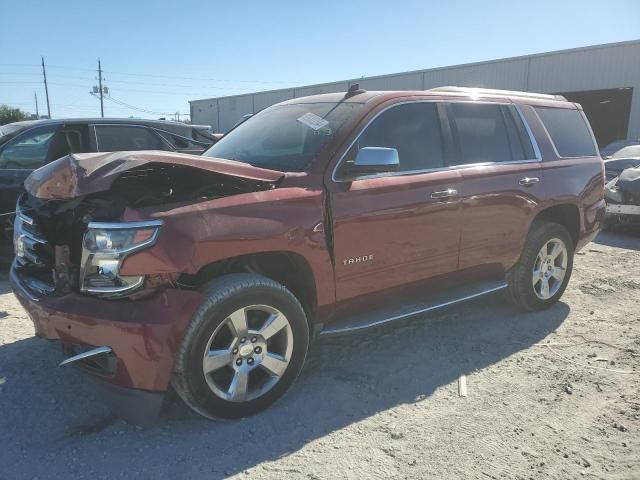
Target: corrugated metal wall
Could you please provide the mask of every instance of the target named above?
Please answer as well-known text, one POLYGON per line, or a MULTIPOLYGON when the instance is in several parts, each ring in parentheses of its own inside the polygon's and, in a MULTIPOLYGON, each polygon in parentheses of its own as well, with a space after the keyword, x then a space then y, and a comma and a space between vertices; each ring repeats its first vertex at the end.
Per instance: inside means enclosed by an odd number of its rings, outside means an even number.
POLYGON ((630 41, 493 61, 373 77, 234 96, 191 101, 191 118, 194 123, 211 125, 217 132, 226 132, 245 114, 254 113, 266 107, 285 100, 316 94, 346 91, 352 83, 359 83, 362 88, 369 90, 420 90, 446 85, 469 86, 549 93, 572 92, 627 87, 634 87, 628 133, 628 138, 640 138, 640 41, 630 41))

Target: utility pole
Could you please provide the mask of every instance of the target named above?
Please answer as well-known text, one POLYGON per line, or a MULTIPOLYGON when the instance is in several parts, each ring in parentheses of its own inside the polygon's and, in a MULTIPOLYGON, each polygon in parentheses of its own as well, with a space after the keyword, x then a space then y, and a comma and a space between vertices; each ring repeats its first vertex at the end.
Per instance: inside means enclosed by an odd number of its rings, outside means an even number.
POLYGON ((104 118, 103 96, 102 77, 101 62, 99 58, 98 60, 98 64, 99 84, 100 106, 101 106, 101 117, 104 118))
POLYGON ((38 107, 38 103, 37 94, 38 93, 34 92, 35 105, 36 111, 36 118, 39 119, 40 119, 38 107))
POLYGON ((41 57, 42 61, 42 66, 44 82, 46 98, 48 117, 51 118, 50 104, 49 97, 47 82, 45 65, 44 61, 44 57, 43 56, 41 57))

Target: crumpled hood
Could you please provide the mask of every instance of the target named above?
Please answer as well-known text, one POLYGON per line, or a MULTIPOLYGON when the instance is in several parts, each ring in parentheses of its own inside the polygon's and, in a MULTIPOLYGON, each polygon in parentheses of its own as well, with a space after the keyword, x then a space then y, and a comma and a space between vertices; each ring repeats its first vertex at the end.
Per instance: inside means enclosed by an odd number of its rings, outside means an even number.
POLYGON ((253 180, 268 182, 276 182, 284 177, 284 173, 252 166, 248 164, 229 160, 170 152, 154 151, 124 151, 126 152, 71 154, 61 158, 36 170, 26 179, 24 185, 28 193, 42 200, 69 199, 84 195, 108 190, 119 175, 134 168, 149 164, 157 164, 178 165, 253 180))

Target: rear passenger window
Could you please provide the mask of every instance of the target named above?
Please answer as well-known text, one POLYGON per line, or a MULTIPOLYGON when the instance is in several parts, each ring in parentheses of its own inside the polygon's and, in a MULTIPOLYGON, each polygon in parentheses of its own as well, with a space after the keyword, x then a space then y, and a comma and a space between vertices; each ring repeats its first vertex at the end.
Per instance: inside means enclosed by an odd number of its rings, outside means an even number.
POLYGON ((104 126, 96 125, 95 128, 98 147, 98 151, 103 152, 123 151, 132 150, 167 150, 167 147, 159 137, 145 127, 125 126, 104 126))
POLYGON ((400 162, 400 171, 412 171, 443 167, 444 159, 441 132, 436 104, 427 102, 420 102, 397 105, 390 108, 382 113, 366 128, 350 151, 346 158, 347 164, 355 159, 358 149, 366 147, 384 147, 397 149, 400 162))
POLYGON ((594 156, 598 154, 591 134, 583 116, 579 110, 559 108, 543 107, 535 107, 535 110, 545 126, 555 146, 558 153, 561 157, 571 157, 594 156))
POLYGON ((450 103, 450 109, 453 129, 458 149, 457 164, 466 164, 528 160, 535 158, 533 147, 520 117, 513 106, 476 103, 450 103))

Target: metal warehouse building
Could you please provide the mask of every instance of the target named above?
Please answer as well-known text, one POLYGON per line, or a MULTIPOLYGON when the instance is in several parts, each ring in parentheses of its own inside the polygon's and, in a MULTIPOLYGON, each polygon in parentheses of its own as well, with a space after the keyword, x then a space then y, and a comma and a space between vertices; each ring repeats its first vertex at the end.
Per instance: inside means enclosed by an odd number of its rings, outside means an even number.
POLYGON ((189 101, 192 123, 211 125, 216 132, 226 132, 244 115, 257 112, 269 106, 286 100, 315 94, 346 91, 354 82, 367 90, 420 90, 447 85, 480 87, 560 94, 572 101, 582 104, 594 130, 598 143, 602 147, 614 140, 629 138, 640 138, 640 40, 608 44, 453 66, 370 77, 306 86, 215 98, 189 101))

